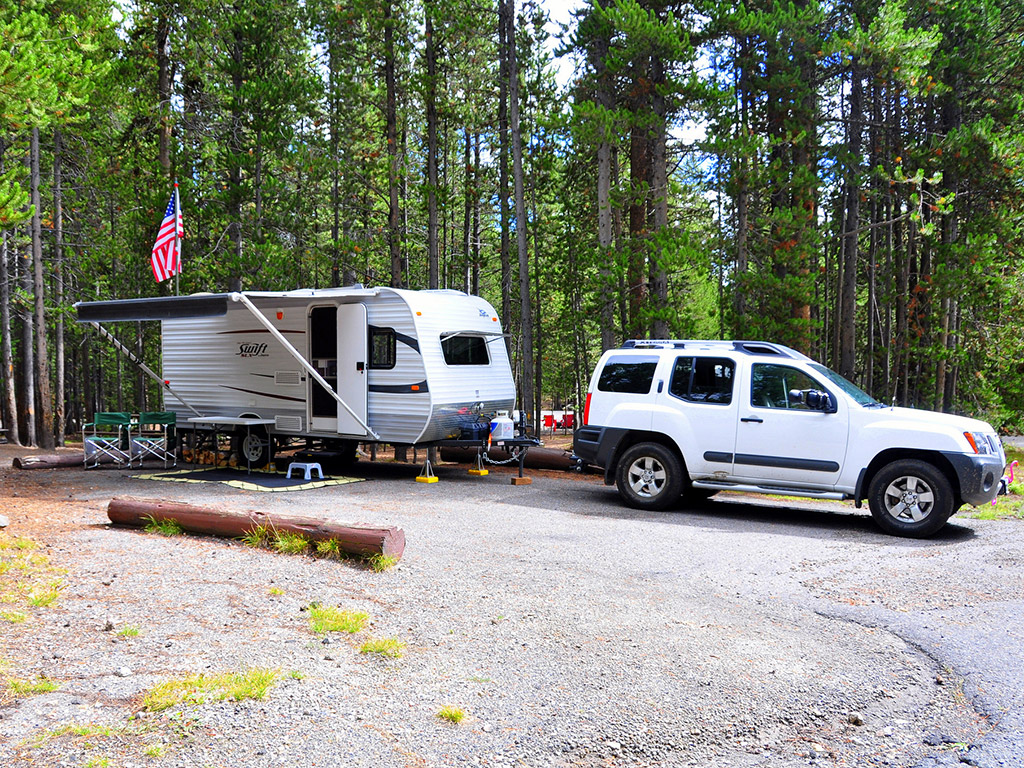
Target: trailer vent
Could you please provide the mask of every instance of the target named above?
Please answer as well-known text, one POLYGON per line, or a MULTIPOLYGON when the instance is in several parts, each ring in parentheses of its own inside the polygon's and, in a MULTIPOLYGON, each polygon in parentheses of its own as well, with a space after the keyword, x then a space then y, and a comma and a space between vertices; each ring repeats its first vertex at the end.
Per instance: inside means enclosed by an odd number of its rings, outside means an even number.
POLYGON ((301 432, 303 428, 302 418, 298 416, 277 416, 275 419, 275 426, 277 431, 288 432, 301 432))
POLYGON ((301 375, 299 371, 275 371, 275 385, 297 385, 301 384, 301 375))

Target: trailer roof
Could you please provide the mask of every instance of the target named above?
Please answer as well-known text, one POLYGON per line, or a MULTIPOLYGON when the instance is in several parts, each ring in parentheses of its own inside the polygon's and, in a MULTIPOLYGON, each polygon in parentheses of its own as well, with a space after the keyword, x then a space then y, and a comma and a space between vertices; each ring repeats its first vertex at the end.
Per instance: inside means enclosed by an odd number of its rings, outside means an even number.
MULTIPOLYGON (((196 294, 186 296, 156 297, 75 303, 78 319, 82 323, 156 320, 224 316, 232 299, 232 293, 196 294)), ((261 299, 278 299, 363 297, 378 295, 380 288, 367 289, 361 286, 323 289, 301 289, 283 292, 241 292, 256 303, 261 299)))

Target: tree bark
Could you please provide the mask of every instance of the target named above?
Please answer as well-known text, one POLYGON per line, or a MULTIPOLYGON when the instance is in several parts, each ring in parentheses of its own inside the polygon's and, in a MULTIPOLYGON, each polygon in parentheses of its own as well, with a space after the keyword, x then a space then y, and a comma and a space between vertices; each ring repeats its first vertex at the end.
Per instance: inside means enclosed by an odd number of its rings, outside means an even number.
POLYGON ((63 160, 62 134, 59 128, 54 133, 54 263, 55 284, 54 303, 58 309, 55 325, 55 422, 56 444, 61 446, 65 444, 66 423, 65 332, 63 308, 64 302, 64 269, 62 168, 63 160))
POLYGON ((846 206, 844 230, 842 234, 842 281, 840 290, 839 333, 839 374, 852 381, 855 377, 856 308, 858 247, 860 222, 860 169, 864 115, 862 93, 862 68, 856 55, 852 62, 849 101, 847 155, 849 159, 846 171, 846 206))
MULTIPOLYGON (((33 213, 30 224, 32 269, 30 280, 26 275, 34 300, 34 330, 35 354, 33 360, 35 384, 39 405, 39 418, 34 420, 34 429, 30 430, 35 443, 45 448, 53 448, 53 440, 45 314, 41 235, 40 166, 39 133, 38 128, 33 128, 30 137, 30 182, 33 213)), ((28 343, 32 344, 32 332, 31 327, 25 338, 28 343)), ((26 360, 26 371, 30 366, 26 360)))
POLYGON ((3 405, 2 414, 8 440, 15 444, 21 444, 16 393, 16 379, 12 343, 11 295, 10 286, 14 276, 9 268, 8 235, 6 230, 0 233, 0 357, 3 369, 3 405))
POLYGON ((527 414, 532 414, 534 409, 534 390, 532 378, 533 364, 533 324, 530 297, 530 279, 527 231, 527 221, 520 125, 519 90, 515 27, 514 0, 509 0, 513 12, 506 14, 508 55, 510 129, 513 158, 513 173, 519 278, 520 317, 522 340, 522 382, 523 408, 527 414))
POLYGON ((427 237, 428 255, 428 287, 436 290, 439 286, 438 218, 437 205, 437 185, 438 181, 437 162, 438 151, 436 94, 437 90, 437 56, 433 20, 436 5, 434 0, 424 0, 426 46, 425 53, 427 74, 425 100, 427 127, 427 191, 428 225, 427 237))
POLYGON ((332 540, 338 541, 342 551, 359 556, 382 555, 399 559, 404 552, 405 542, 404 530, 396 527, 376 527, 363 524, 345 525, 323 518, 282 515, 270 515, 256 511, 245 513, 232 512, 158 500, 113 498, 108 505, 108 518, 116 525, 144 527, 154 519, 176 521, 185 531, 229 537, 240 537, 261 526, 273 532, 285 532, 302 535, 313 542, 332 540))
MULTIPOLYGON (((498 187, 500 226, 500 254, 502 321, 505 328, 511 331, 512 321, 512 294, 509 199, 508 162, 509 154, 508 99, 509 85, 508 40, 507 42, 508 24, 507 18, 511 12, 509 7, 512 0, 499 0, 498 6, 499 58, 499 99, 498 112, 499 134, 499 182, 498 187)), ((511 336, 505 336, 505 344, 510 357, 512 349, 511 336)))
MULTIPOLYGON (((614 80, 608 69, 607 60, 610 49, 610 30, 603 20, 591 48, 591 65, 595 73, 596 83, 595 101, 602 111, 597 148, 597 191, 599 283, 598 295, 601 350, 605 351, 615 346, 615 322, 614 271, 612 267, 613 239, 611 187, 612 173, 612 137, 609 125, 615 102, 614 80)), ((598 0, 598 6, 607 7, 611 0, 598 0)))
POLYGON ((386 2, 384 15, 385 75, 386 97, 386 138, 388 157, 388 193, 389 197, 388 220, 388 241, 391 270, 390 286, 395 287, 405 287, 406 282, 401 255, 399 211, 399 157, 397 119, 397 101, 396 66, 394 42, 394 8, 392 2, 386 2))

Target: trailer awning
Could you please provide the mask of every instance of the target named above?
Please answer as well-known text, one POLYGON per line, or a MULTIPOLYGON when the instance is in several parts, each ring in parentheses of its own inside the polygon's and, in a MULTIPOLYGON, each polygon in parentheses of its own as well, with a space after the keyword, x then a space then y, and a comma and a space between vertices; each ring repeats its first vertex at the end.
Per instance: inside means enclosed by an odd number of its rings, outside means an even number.
MULTIPOLYGON (((160 320, 224 316, 234 295, 230 293, 211 294, 128 299, 107 301, 79 302, 75 305, 80 323, 160 320)), ((246 292, 242 294, 257 302, 270 299, 285 300, 319 300, 345 302, 378 295, 382 288, 365 288, 361 285, 324 289, 300 289, 282 292, 246 292)))
POLYGON ((128 299, 111 301, 79 302, 74 305, 78 315, 77 320, 82 323, 95 322, 143 321, 201 317, 222 316, 226 314, 231 294, 216 294, 128 299))

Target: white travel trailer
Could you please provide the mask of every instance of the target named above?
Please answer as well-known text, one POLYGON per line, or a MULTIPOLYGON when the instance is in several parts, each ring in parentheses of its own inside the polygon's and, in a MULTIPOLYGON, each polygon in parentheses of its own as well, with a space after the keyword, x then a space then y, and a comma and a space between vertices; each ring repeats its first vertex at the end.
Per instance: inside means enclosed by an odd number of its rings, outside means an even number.
POLYGON ((166 410, 176 412, 178 432, 200 429, 234 430, 244 456, 254 466, 265 464, 274 445, 285 445, 298 438, 316 441, 327 448, 351 452, 360 441, 419 446, 468 435, 481 438, 480 419, 514 407, 515 389, 501 327, 493 307, 482 298, 448 290, 421 291, 356 287, 213 294, 77 303, 78 320, 98 327, 101 322, 159 320, 162 325, 162 384, 166 410))

